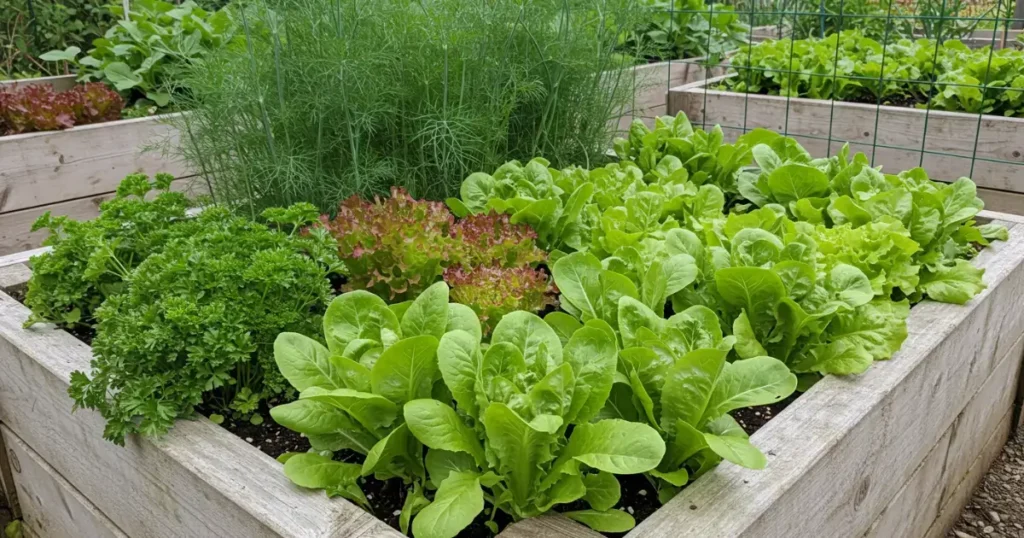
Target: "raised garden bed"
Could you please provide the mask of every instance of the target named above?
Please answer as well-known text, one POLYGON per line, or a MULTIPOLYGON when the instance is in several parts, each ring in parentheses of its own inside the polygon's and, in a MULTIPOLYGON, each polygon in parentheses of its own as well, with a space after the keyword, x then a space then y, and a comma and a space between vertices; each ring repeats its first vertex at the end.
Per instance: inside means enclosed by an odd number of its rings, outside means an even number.
POLYGON ((852 152, 863 152, 885 171, 893 172, 923 166, 935 180, 954 180, 960 177, 972 177, 979 188, 979 195, 991 210, 1021 214, 1024 210, 1024 119, 901 107, 731 92, 713 89, 725 78, 736 75, 723 76, 671 88, 668 97, 668 114, 683 112, 696 124, 720 125, 729 141, 759 126, 792 136, 813 155, 831 155, 848 141, 852 152))
MULTIPOLYGON (((0 419, 7 431, 49 467, 47 472, 33 474, 33 482, 39 477, 52 477, 54 484, 32 484, 30 491, 56 497, 20 503, 29 530, 39 536, 55 536, 41 531, 59 528, 78 513, 101 514, 117 531, 129 536, 162 537, 199 536, 238 537, 397 536, 401 534, 345 500, 329 500, 320 492, 298 490, 281 472, 279 463, 205 418, 179 422, 170 434, 156 442, 130 437, 123 448, 102 440, 104 421, 97 412, 80 410, 73 413, 67 391, 71 371, 89 368, 91 349, 69 333, 48 327, 21 329, 29 310, 8 295, 0 292, 0 353, 4 374, 0 379, 0 419), (64 511, 56 492, 77 492, 84 508, 64 511)), ((30 273, 23 264, 0 267, 0 289, 26 281, 30 273)), ((101 524, 97 517, 90 524, 101 524)))
MULTIPOLYGON (((655 118, 665 115, 667 110, 667 90, 674 87, 701 81, 711 77, 718 77, 725 74, 727 67, 727 61, 717 65, 709 65, 707 57, 665 61, 636 66, 633 70, 637 91, 630 111, 622 115, 619 120, 618 131, 627 132, 632 119, 642 119, 651 127, 655 118)), ((789 28, 771 25, 755 27, 751 30, 751 39, 755 42, 789 36, 789 28)))
MULTIPOLYGON (((985 268, 988 288, 965 306, 926 302, 914 308, 909 321, 910 336, 896 357, 853 379, 829 378, 818 384, 755 434, 753 441, 770 456, 765 471, 748 471, 726 464, 701 479, 635 529, 630 536, 803 536, 832 528, 830 535, 876 533, 881 536, 923 536, 928 528, 944 526, 943 514, 955 514, 1010 427, 1024 333, 1024 219, 995 215, 1010 228, 1010 239, 982 252, 974 263, 985 268)), ((32 471, 31 485, 16 487, 40 498, 20 503, 26 523, 35 535, 50 536, 64 528, 97 528, 100 536, 323 536, 400 536, 398 532, 349 502, 292 486, 273 459, 205 418, 180 422, 159 442, 132 437, 121 448, 102 440, 104 420, 93 411, 72 412, 67 390, 70 372, 89 367, 91 349, 69 333, 49 327, 21 328, 30 311, 5 292, 0 294, 0 349, 5 375, 0 378, 0 420, 8 447, 15 446, 20 468, 26 457, 32 471), (63 498, 69 509, 55 510, 63 498)), ((521 522, 504 531, 503 536, 593 536, 593 532, 556 516, 521 522)), ((20 255, 0 260, 0 289, 14 289, 31 276, 20 255)))
MULTIPOLYGON (((965 306, 926 302, 914 307, 908 320, 909 337, 892 360, 876 364, 864 374, 852 378, 829 377, 814 386, 752 436, 751 441, 769 456, 764 471, 753 471, 725 463, 692 484, 627 535, 631 537, 710 537, 822 536, 941 537, 948 529, 1006 440, 1016 417, 1014 411, 1024 347, 1024 307, 1019 298, 1024 291, 1024 219, 1000 214, 1010 231, 1010 239, 981 253, 973 263, 984 268, 988 288, 965 306)), ((502 538, 590 537, 596 534, 566 519, 554 516, 519 522, 502 533, 502 538)))
MULTIPOLYGON (((121 177, 134 172, 155 173, 166 172, 183 179, 193 175, 184 164, 163 154, 158 150, 146 151, 149 147, 166 142, 175 143, 177 130, 167 123, 169 115, 150 117, 79 126, 67 130, 29 133, 0 137, 0 194, 0 255, 31 249, 38 246, 46 233, 30 233, 30 227, 37 217, 47 211, 80 219, 90 218, 98 214, 98 204, 112 195, 121 177)), ((56 89, 65 89, 74 83, 72 77, 48 77, 7 82, 3 85, 51 84, 56 89)))

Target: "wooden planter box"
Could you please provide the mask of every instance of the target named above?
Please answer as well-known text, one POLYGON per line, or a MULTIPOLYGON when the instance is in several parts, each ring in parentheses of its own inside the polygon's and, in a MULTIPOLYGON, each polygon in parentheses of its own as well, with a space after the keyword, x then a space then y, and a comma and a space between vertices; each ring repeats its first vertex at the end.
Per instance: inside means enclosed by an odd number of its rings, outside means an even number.
MULTIPOLYGON (((814 386, 752 436, 751 441, 768 455, 768 466, 759 472, 724 463, 692 484, 626 536, 630 538, 825 537, 940 538, 957 519, 976 485, 1003 447, 1016 418, 1014 412, 1024 342, 1024 217, 997 215, 1010 229, 1010 240, 983 251, 973 263, 986 269, 984 280, 989 287, 965 306, 928 302, 913 307, 908 322, 909 336, 892 360, 876 363, 862 376, 828 377, 814 386)), ((502 533, 502 538, 592 537, 598 535, 564 518, 553 516, 520 522, 502 533)))
POLYGON ((633 119, 642 119, 649 126, 653 126, 655 118, 665 115, 667 110, 667 94, 670 88, 704 80, 710 77, 717 77, 723 75, 727 68, 725 64, 709 65, 706 57, 681 60, 673 60, 635 66, 631 69, 636 90, 631 109, 622 114, 618 121, 618 131, 622 133, 627 132, 633 119))
POLYGON ((682 111, 696 124, 721 125, 728 141, 759 126, 792 136, 813 155, 831 155, 848 141, 853 151, 863 152, 885 171, 893 173, 919 166, 925 167, 932 178, 952 181, 964 176, 973 178, 988 208, 996 211, 1024 214, 1024 119, 963 113, 767 95, 737 93, 710 89, 732 74, 671 88, 668 97, 668 113, 673 114, 682 111))
MULTIPOLYGON (((753 441, 769 455, 769 467, 760 473, 725 464, 702 478, 632 532, 630 536, 839 536, 869 534, 880 536, 936 536, 953 519, 1009 434, 1024 341, 1024 218, 991 214, 1010 226, 1010 240, 983 251, 974 263, 984 268, 988 288, 964 307, 930 302, 915 306, 908 321, 910 335, 899 354, 855 378, 829 378, 819 383, 753 436, 753 441)), ((66 392, 71 371, 89 369, 90 348, 66 332, 47 326, 21 328, 29 309, 0 291, 0 438, 7 447, 7 461, 0 457, 0 477, 12 476, 27 526, 34 536, 228 537, 400 537, 399 533, 344 499, 327 499, 322 492, 301 490, 290 483, 276 461, 205 418, 180 422, 159 442, 131 436, 122 448, 102 440, 103 420, 95 411, 74 411, 66 392)), ((556 515, 522 522, 506 530, 502 537, 593 536, 592 532, 556 515)), ((21 255, 0 258, 0 290, 24 283, 30 275, 21 255)))
MULTIPOLYGON (((97 216, 99 203, 111 197, 121 179, 128 174, 138 172, 150 174, 166 172, 183 179, 193 176, 183 163, 162 154, 157 150, 147 151, 151 146, 177 142, 177 129, 167 123, 172 115, 159 116, 80 126, 61 131, 38 132, 0 137, 0 255, 31 249, 38 246, 46 233, 30 233, 30 227, 37 217, 47 211, 80 219, 97 216)), ((73 85, 73 77, 46 77, 46 78, 3 82, 8 86, 49 84, 61 90, 73 85)), ((182 182, 178 188, 185 188, 188 182, 182 182)))
MULTIPOLYGON (((728 57, 739 51, 733 51, 726 54, 725 61, 710 66, 707 57, 665 61, 632 67, 636 92, 631 109, 625 112, 619 117, 617 130, 620 134, 627 132, 633 119, 642 119, 650 128, 654 123, 654 119, 667 113, 667 93, 670 88, 704 80, 711 77, 717 77, 725 74, 728 63, 728 57)), ((787 26, 770 25, 751 28, 751 40, 755 42, 786 37, 790 34, 791 29, 787 26)))
MULTIPOLYGON (((41 538, 129 536, 143 538, 217 537, 222 538, 290 537, 401 537, 399 533, 348 501, 327 498, 322 492, 302 490, 289 483, 278 462, 206 419, 178 422, 169 435, 155 442, 132 436, 120 448, 102 439, 104 419, 91 410, 72 411, 72 403, 66 392, 71 371, 89 369, 91 349, 64 331, 45 326, 22 329, 29 309, 0 291, 0 421, 8 455, 6 467, 11 469, 23 517, 32 535, 41 538)), ((26 281, 30 273, 23 264, 9 265, 0 257, 0 289, 26 281)))

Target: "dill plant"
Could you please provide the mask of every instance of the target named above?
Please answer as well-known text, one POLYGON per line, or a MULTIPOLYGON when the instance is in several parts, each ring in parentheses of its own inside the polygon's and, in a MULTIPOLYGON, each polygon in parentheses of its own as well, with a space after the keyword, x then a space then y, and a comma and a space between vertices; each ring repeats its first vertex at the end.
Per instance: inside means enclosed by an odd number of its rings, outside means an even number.
POLYGON ((632 71, 619 69, 632 62, 616 52, 619 36, 643 15, 632 0, 323 0, 281 1, 253 0, 239 16, 247 42, 220 51, 192 64, 182 80, 188 90, 182 106, 193 111, 182 118, 182 153, 206 177, 216 201, 255 213, 262 208, 302 201, 314 203, 323 211, 333 210, 338 201, 354 194, 368 197, 400 186, 416 197, 437 199, 457 194, 461 180, 474 171, 493 168, 509 160, 544 156, 557 166, 590 165, 603 159, 614 131, 613 120, 627 108, 635 91, 632 71))

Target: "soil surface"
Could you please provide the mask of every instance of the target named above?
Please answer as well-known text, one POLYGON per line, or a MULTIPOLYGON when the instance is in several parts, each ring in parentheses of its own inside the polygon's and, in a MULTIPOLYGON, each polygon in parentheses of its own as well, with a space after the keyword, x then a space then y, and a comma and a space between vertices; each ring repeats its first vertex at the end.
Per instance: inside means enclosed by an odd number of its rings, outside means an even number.
POLYGON ((1000 457, 996 460, 969 502, 960 518, 949 532, 946 538, 1024 538, 1024 431, 1020 431, 1005 447, 1000 457))
POLYGON ((730 413, 736 420, 748 435, 751 435, 776 416, 784 409, 790 405, 799 396, 799 392, 794 394, 774 404, 763 406, 739 409, 730 413))

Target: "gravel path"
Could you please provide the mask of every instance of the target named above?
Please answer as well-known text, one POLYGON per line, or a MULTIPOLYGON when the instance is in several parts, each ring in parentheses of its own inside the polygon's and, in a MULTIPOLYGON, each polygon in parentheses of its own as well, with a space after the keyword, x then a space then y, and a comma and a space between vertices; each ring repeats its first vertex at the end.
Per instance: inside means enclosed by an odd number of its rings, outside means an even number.
POLYGON ((1007 444, 999 458, 995 461, 961 516, 946 538, 1024 538, 1024 429, 1007 444))

